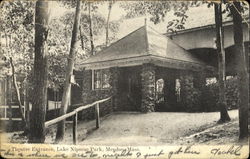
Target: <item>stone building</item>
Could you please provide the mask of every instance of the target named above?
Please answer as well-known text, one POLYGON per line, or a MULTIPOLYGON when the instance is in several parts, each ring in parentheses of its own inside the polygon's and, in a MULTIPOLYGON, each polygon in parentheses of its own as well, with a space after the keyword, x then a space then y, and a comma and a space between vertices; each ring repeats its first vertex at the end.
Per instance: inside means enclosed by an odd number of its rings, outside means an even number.
POLYGON ((78 87, 74 86, 72 90, 72 104, 81 103, 89 103, 107 97, 112 96, 112 104, 106 105, 103 111, 107 113, 113 111, 133 111, 148 112, 174 110, 182 105, 191 106, 194 104, 195 93, 201 89, 205 84, 205 77, 213 73, 214 68, 210 66, 180 46, 168 37, 159 33, 149 26, 145 25, 112 44, 95 55, 89 58, 78 65, 79 70, 75 72, 77 84, 79 83, 78 87))

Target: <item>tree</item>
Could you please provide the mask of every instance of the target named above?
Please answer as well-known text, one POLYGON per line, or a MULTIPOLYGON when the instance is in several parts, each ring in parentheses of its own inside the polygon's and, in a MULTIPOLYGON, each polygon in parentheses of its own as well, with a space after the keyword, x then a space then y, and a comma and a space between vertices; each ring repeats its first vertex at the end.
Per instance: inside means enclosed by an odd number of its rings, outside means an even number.
POLYGON ((1 75, 5 76, 9 76, 11 71, 12 81, 16 97, 17 103, 19 107, 19 111, 21 115, 22 120, 25 125, 25 134, 27 134, 29 128, 28 123, 24 116, 24 113, 22 109, 23 105, 21 98, 22 95, 25 95, 24 100, 24 103, 27 103, 27 97, 25 94, 25 91, 20 90, 20 88, 28 87, 30 70, 31 66, 31 54, 33 45, 29 42, 33 40, 32 32, 33 24, 32 19, 34 11, 33 6, 34 8, 34 2, 23 2, 19 1, 5 3, 7 2, 1 3, 1 10, 2 12, 0 20, 1 21, 0 26, 0 30, 1 34, 5 39, 5 45, 2 45, 1 50, 1 54, 3 54, 5 58, 7 65, 1 71, 1 75), (24 76, 25 77, 20 80, 20 76, 24 76))
POLYGON ((155 24, 164 21, 166 16, 170 11, 174 11, 175 18, 169 21, 167 25, 166 26, 167 32, 175 32, 179 30, 185 29, 184 25, 188 17, 186 14, 186 10, 187 11, 189 7, 198 6, 205 2, 193 1, 195 2, 189 1, 182 1, 178 2, 174 1, 137 1, 129 4, 125 2, 121 4, 122 9, 123 8, 127 11, 126 18, 132 18, 134 17, 150 15, 150 20, 155 24))
MULTIPOLYGON (((50 20, 50 31, 48 37, 48 58, 49 68, 48 72, 49 86, 47 87, 57 90, 58 88, 62 88, 65 80, 64 76, 66 72, 66 68, 67 60, 65 57, 67 56, 70 49, 70 44, 74 19, 72 18, 75 14, 73 10, 76 6, 76 1, 65 1, 57 3, 68 9, 65 14, 59 17, 55 17, 50 20)), ((80 44, 78 48, 77 47, 76 62, 80 61, 85 59, 92 55, 91 48, 90 26, 89 15, 89 9, 88 2, 82 2, 81 8, 81 12, 79 28, 79 34, 81 34, 77 37, 80 44)), ((93 37, 93 43, 98 40, 94 49, 94 53, 104 46, 103 45, 100 40, 104 36, 106 23, 106 19, 100 14, 98 14, 97 9, 100 4, 96 2, 91 2, 91 20, 93 37)), ((110 22, 109 28, 111 35, 109 39, 112 39, 117 31, 118 26, 116 22, 110 22)), ((105 41, 102 42, 105 43, 105 41)))
POLYGON ((48 6, 48 2, 44 0, 38 0, 36 3, 35 26, 35 48, 34 71, 34 78, 33 76, 34 83, 34 87, 32 103, 31 119, 31 123, 30 127, 32 131, 30 132, 29 141, 29 142, 34 143, 43 143, 45 139, 45 117, 46 109, 45 111, 47 100, 47 84, 48 76, 47 53, 47 38, 49 30, 48 26, 50 13, 49 14, 48 6))
MULTIPOLYGON (((69 100, 69 96, 71 87, 71 78, 73 74, 74 62, 76 54, 77 41, 77 37, 79 29, 81 5, 81 0, 78 0, 75 12, 75 17, 74 24, 72 32, 72 36, 70 50, 68 60, 68 64, 66 74, 66 79, 64 83, 64 88, 61 107, 60 110, 60 115, 64 115, 67 112, 69 100)), ((57 141, 59 141, 63 140, 65 131, 65 121, 62 121, 58 123, 56 138, 57 141)))
POLYGON ((93 32, 92 21, 91 6, 91 2, 88 2, 88 10, 89 14, 88 12, 89 20, 89 31, 90 37, 91 51, 91 55, 94 55, 94 47, 93 32))
POLYGON ((109 42, 109 26, 110 18, 112 7, 115 2, 113 1, 109 1, 108 8, 108 15, 106 25, 106 48, 108 46, 109 42))
POLYGON ((18 104, 19 108, 19 112, 21 113, 22 122, 23 121, 25 125, 25 134, 29 131, 29 127, 25 118, 24 113, 22 110, 23 105, 22 105, 20 96, 20 92, 18 87, 16 78, 15 67, 13 63, 12 57, 10 57, 9 61, 11 66, 12 74, 12 79, 15 90, 17 97, 18 104))
POLYGON ((240 100, 239 107, 239 139, 242 140, 246 140, 248 137, 248 121, 249 101, 249 82, 248 61, 248 54, 245 53, 244 45, 243 40, 243 30, 242 17, 241 13, 243 12, 243 9, 240 2, 233 2, 230 7, 230 10, 233 17, 233 25, 234 35, 235 51, 237 54, 237 66, 236 66, 238 74, 239 80, 239 96, 240 100))
POLYGON ((227 106, 225 96, 225 59, 224 40, 224 35, 222 23, 222 12, 221 3, 216 3, 214 4, 215 16, 216 34, 216 42, 218 61, 218 73, 219 79, 218 77, 219 89, 219 98, 218 105, 220 109, 220 119, 218 122, 224 123, 222 122, 230 121, 230 118, 227 111, 227 106))

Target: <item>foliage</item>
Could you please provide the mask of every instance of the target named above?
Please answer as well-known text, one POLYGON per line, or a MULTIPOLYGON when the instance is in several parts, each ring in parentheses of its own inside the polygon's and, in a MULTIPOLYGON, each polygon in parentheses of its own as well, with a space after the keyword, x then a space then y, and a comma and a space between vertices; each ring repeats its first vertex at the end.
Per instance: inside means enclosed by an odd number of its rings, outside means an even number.
MULTIPOLYGON (((31 1, 26 1, 16 0, 18 1, 3 2, 1 5, 0 29, 1 33, 1 52, 7 61, 11 56, 16 69, 19 74, 28 75, 28 78, 31 79, 33 67, 34 45, 34 17, 35 3, 31 1)), ((62 16, 51 19, 49 26, 50 29, 47 41, 48 45, 48 54, 49 70, 48 74, 49 82, 49 87, 57 89, 62 86, 63 82, 64 82, 65 66, 67 62, 67 56, 69 49, 73 19, 74 13, 69 10, 69 11, 62 16)), ((89 55, 90 49, 88 29, 89 25, 89 20, 86 12, 82 12, 81 21, 82 34, 78 38, 78 42, 82 41, 83 42, 77 50, 77 60, 81 60, 87 58, 89 55)), ((98 5, 102 4, 97 2, 92 4, 93 17, 93 33, 96 41, 105 33, 105 25, 106 21, 104 17, 97 13, 98 5)), ((1 72, 2 75, 11 75, 9 63, 6 61, 6 66, 1 72)), ((110 22, 110 30, 113 32, 117 32, 118 28, 118 22, 110 22)), ((73 1, 63 1, 62 5, 71 9, 74 5, 73 1)), ((104 47, 104 40, 100 46, 96 46, 96 51, 104 47)), ((87 7, 86 2, 82 9, 86 11, 87 7)))
MULTIPOLYGON (((176 32, 176 31, 185 29, 185 22, 187 21, 188 17, 189 16, 185 13, 192 7, 197 7, 203 5, 207 5, 207 7, 212 7, 214 3, 218 3, 217 2, 207 1, 136 1, 129 3, 125 2, 121 3, 121 7, 125 9, 127 13, 125 17, 126 18, 132 18, 140 16, 150 16, 150 20, 155 24, 166 21, 165 20, 167 15, 171 13, 172 11, 175 17, 175 18, 168 21, 166 25, 166 31, 169 32, 176 32)), ((226 3, 225 1, 225 6, 223 10, 223 14, 226 14, 226 16, 231 17, 232 15, 229 8, 233 4, 231 3, 226 3)), ((247 3, 243 1, 241 4, 243 12, 245 11, 245 12, 249 10, 249 7, 247 3)))
MULTIPOLYGON (((202 90, 202 94, 201 98, 202 104, 201 102, 202 108, 200 108, 204 111, 218 111, 219 109, 217 106, 218 102, 218 98, 219 86, 217 82, 208 85, 202 90)), ((230 109, 236 109, 238 108, 239 96, 238 87, 237 82, 238 84, 238 80, 235 76, 234 78, 227 79, 225 83, 226 83, 226 90, 225 94, 226 96, 227 108, 230 109)))
POLYGON ((188 17, 186 14, 186 10, 187 11, 189 7, 197 6, 201 4, 200 2, 184 1, 180 2, 172 1, 136 1, 138 2, 127 3, 125 2, 121 4, 121 7, 125 9, 127 12, 126 18, 132 18, 138 16, 146 15, 150 15, 150 20, 156 24, 160 22, 165 20, 166 15, 171 11, 174 11, 175 18, 173 20, 169 21, 166 27, 167 28, 167 32, 173 32, 179 30, 184 29, 184 25, 188 17))
MULTIPOLYGON (((51 20, 50 25, 51 30, 48 37, 49 61, 50 65, 49 69, 49 73, 50 87, 58 88, 62 85, 64 80, 65 68, 67 61, 68 52, 69 52, 70 39, 72 32, 71 32, 73 25, 73 20, 74 12, 68 12, 63 16, 59 18, 55 18, 51 20)), ((89 19, 87 13, 82 13, 80 23, 81 31, 78 37, 78 42, 81 45, 78 45, 76 57, 78 61, 83 60, 90 56, 90 47, 89 24, 89 19)), ((103 34, 105 30, 104 26, 106 22, 104 17, 99 14, 93 14, 92 18, 93 28, 94 40, 98 40, 103 34)), ((118 28, 118 24, 114 22, 110 24, 110 31, 116 32, 118 28)), ((96 52, 100 48, 103 44, 96 47, 96 52)))
MULTIPOLYGON (((61 17, 52 19, 50 25, 51 30, 48 39, 49 49, 49 53, 50 69, 49 73, 50 85, 57 88, 63 84, 65 71, 65 65, 67 62, 67 55, 69 51, 70 39, 72 32, 71 32, 73 25, 73 20, 74 12, 67 12, 61 17)), ((87 11, 88 7, 87 3, 83 3, 81 16, 80 23, 80 34, 78 37, 78 41, 80 44, 77 49, 76 60, 80 61, 85 59, 91 55, 91 51, 89 29, 89 17, 87 11)), ((92 20, 94 40, 100 39, 103 35, 105 31, 105 27, 106 20, 102 15, 97 13, 98 5, 103 4, 100 2, 93 2, 91 6, 92 16, 92 20)), ((71 9, 75 7, 76 1, 63 1, 59 4, 65 7, 71 9)), ((110 22, 110 32, 118 32, 118 22, 110 22)), ((101 44, 96 46, 94 52, 98 51, 104 47, 104 40, 101 44)), ((110 37, 111 40, 114 37, 110 37)))
MULTIPOLYGON (((1 12, 0 20, 1 46, 1 53, 5 60, 6 64, 1 71, 1 76, 8 76, 12 75, 11 71, 10 62, 10 58, 12 58, 15 69, 15 72, 24 77, 24 81, 30 78, 33 62, 32 63, 34 48, 34 38, 32 33, 34 33, 34 25, 33 21, 34 9, 35 3, 30 1, 22 1, 19 0, 15 1, 8 1, 10 2, 5 1, 0 4, 1 12)), ((22 87, 20 84, 20 80, 18 87, 22 87)), ((21 84, 27 84, 26 82, 21 84)))
POLYGON ((1 24, 0 24, 2 39, 1 38, 2 45, 1 52, 6 58, 6 59, 11 56, 15 58, 15 65, 18 65, 19 67, 16 68, 18 72, 24 71, 25 69, 19 66, 25 66, 24 65, 25 63, 30 67, 31 63, 28 61, 32 58, 33 46, 34 48, 33 41, 32 43, 33 39, 32 33, 34 32, 33 26, 34 28, 34 25, 32 21, 34 13, 34 3, 32 2, 26 2, 16 1, 12 2, 5 2, 1 3, 1 24))

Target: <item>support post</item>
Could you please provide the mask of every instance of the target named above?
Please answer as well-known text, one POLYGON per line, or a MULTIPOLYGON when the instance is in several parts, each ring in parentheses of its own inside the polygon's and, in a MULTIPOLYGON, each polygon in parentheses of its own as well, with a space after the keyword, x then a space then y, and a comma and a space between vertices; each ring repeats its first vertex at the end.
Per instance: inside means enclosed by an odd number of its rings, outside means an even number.
POLYGON ((141 75, 142 93, 141 111, 142 112, 146 112, 144 113, 150 112, 154 112, 155 110, 155 91, 156 87, 155 80, 155 66, 152 64, 147 63, 142 65, 141 75))
POLYGON ((110 101, 110 103, 113 109, 113 96, 111 96, 110 101))
POLYGON ((95 110, 96 120, 96 128, 98 129, 100 127, 100 123, 99 110, 99 104, 98 102, 95 106, 95 110))
POLYGON ((75 144, 76 146, 77 142, 77 121, 78 113, 76 113, 73 117, 73 144, 75 144))

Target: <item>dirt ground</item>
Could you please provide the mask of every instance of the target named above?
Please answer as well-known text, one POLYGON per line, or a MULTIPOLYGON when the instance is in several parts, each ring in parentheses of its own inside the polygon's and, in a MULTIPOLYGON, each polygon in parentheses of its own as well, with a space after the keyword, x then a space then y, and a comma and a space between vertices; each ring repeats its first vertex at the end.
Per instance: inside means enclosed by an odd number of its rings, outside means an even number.
POLYGON ((209 145, 228 144, 232 144, 232 143, 236 144, 240 142, 238 141, 239 131, 239 124, 237 119, 234 119, 224 124, 217 124, 210 128, 206 129, 202 131, 198 131, 198 132, 189 136, 184 137, 180 138, 177 143, 181 144, 179 145, 192 144, 196 144, 203 145, 201 144, 209 145))
MULTIPOLYGON (((218 124, 216 123, 219 118, 219 112, 203 113, 186 113, 164 112, 147 113, 147 114, 128 112, 115 113, 101 119, 101 127, 96 130, 95 127, 95 121, 83 122, 78 122, 78 144, 83 145, 110 145, 125 146, 132 145, 136 146, 145 145, 165 145, 200 144, 220 144, 233 143, 237 142, 238 136, 238 110, 230 110, 229 114, 232 120, 230 122, 223 124, 218 124)), ((72 144, 72 124, 67 124, 66 135, 63 144, 72 144)), ((45 143, 54 143, 56 127, 52 127, 47 133, 46 139, 45 143)), ((8 134, 10 142, 27 142, 26 139, 12 133, 13 134, 8 134)))
MULTIPOLYGON (((157 112, 155 113, 141 114, 133 113, 135 114, 127 113, 118 113, 110 116, 105 120, 101 122, 101 128, 87 136, 87 138, 78 144, 88 144, 111 145, 119 145, 123 146, 128 145, 157 145, 170 144, 172 145, 179 144, 180 138, 184 137, 217 125, 216 123, 219 118, 219 112, 207 113, 179 113, 165 112, 161 113, 157 112)), ((230 117, 234 120, 236 120, 238 116, 238 110, 229 111, 230 117)))

